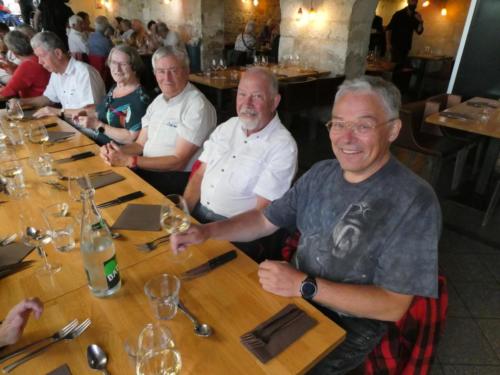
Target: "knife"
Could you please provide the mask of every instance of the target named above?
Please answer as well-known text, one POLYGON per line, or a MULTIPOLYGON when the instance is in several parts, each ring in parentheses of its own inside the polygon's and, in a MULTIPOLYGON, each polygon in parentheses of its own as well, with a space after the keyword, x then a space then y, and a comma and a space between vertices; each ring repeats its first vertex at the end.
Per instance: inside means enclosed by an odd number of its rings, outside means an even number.
POLYGON ((50 124, 43 125, 46 129, 53 128, 51 127, 55 127, 59 124, 55 123, 48 123, 50 124))
POLYGON ((75 154, 69 157, 61 159, 55 160, 55 163, 65 163, 74 161, 87 158, 90 157, 95 156, 94 152, 90 151, 86 151, 88 152, 84 152, 77 154, 75 154))
POLYGON ((10 275, 19 271, 21 271, 30 267, 31 267, 34 262, 35 261, 29 260, 31 261, 24 261, 19 263, 13 264, 6 266, 2 266, 0 270, 0 279, 10 275))
POLYGON ((190 279, 198 277, 236 258, 237 254, 235 250, 230 251, 225 253, 212 259, 205 263, 192 269, 185 272, 180 275, 181 279, 190 279))
POLYGON ((129 201, 145 196, 145 194, 141 191, 138 191, 131 193, 117 198, 107 202, 102 203, 96 206, 99 208, 105 208, 120 204, 129 201))

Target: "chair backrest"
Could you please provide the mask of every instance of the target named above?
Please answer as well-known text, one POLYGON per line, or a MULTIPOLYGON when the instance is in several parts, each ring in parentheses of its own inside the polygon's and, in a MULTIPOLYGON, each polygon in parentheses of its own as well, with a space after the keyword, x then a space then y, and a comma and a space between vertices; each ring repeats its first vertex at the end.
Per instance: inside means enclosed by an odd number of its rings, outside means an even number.
POLYGON ((296 112, 307 109, 311 109, 314 105, 315 100, 316 78, 308 77, 303 80, 296 82, 279 82, 279 91, 281 95, 281 99, 278 111, 296 112))
POLYGON ((433 124, 428 124, 425 120, 427 117, 435 113, 438 113, 441 109, 441 104, 436 101, 426 101, 425 104, 424 114, 421 125, 420 130, 421 132, 438 136, 443 136, 443 132, 441 130, 439 126, 431 125, 433 124))
POLYGON ((332 106, 334 101, 335 95, 339 87, 345 79, 345 75, 341 75, 339 76, 335 76, 319 77, 316 81, 316 85, 315 106, 332 106))

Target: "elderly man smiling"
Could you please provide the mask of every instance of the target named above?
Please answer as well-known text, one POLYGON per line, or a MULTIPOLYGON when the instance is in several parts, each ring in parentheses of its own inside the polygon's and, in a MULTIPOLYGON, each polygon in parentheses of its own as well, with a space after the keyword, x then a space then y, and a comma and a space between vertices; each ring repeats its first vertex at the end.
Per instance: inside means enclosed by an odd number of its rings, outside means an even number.
MULTIPOLYGON (((184 196, 195 218, 202 222, 207 222, 225 219, 255 208, 260 209, 266 207, 272 201, 282 196, 289 188, 297 167, 297 146, 291 134, 282 124, 276 112, 280 99, 276 78, 267 70, 253 67, 243 74, 238 87, 236 108, 239 115, 218 126, 204 145, 204 150, 200 157, 201 166, 192 177, 185 191, 184 196)), ((260 246, 246 246, 242 243, 240 247, 256 260, 260 260, 260 246)))
POLYGON ((360 365, 386 332, 388 322, 399 320, 407 310, 414 295, 437 297, 437 248, 441 225, 440 207, 436 197, 430 186, 391 156, 388 146, 397 138, 401 125, 398 116, 400 104, 400 94, 393 84, 376 77, 366 77, 346 82, 339 88, 328 127, 333 150, 338 160, 322 161, 314 166, 280 199, 273 201, 264 211, 254 210, 223 221, 211 223, 202 226, 194 225, 185 233, 173 236, 172 245, 178 252, 191 243, 199 243, 209 238, 246 241, 273 233, 280 227, 297 228, 301 234, 299 246, 291 262, 267 261, 260 264, 258 275, 262 287, 271 293, 287 297, 304 297, 347 331, 346 340, 312 369, 311 374, 344 374, 360 365))
POLYGON ((185 51, 176 47, 161 47, 154 53, 152 60, 155 76, 162 93, 151 103, 142 119, 142 128, 135 142, 121 147, 112 141, 101 148, 101 156, 109 164, 115 166, 127 166, 135 169, 137 173, 163 194, 182 193, 187 183, 190 169, 201 151, 200 147, 215 127, 216 123, 216 113, 214 108, 201 92, 188 82, 189 72, 189 60, 185 51))

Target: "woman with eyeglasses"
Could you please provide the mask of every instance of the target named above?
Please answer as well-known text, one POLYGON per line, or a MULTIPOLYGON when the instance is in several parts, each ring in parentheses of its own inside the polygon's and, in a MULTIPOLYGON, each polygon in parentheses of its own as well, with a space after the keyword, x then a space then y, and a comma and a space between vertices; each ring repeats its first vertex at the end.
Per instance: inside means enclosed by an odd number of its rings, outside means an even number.
POLYGON ((126 144, 133 143, 141 130, 141 120, 151 100, 141 85, 139 75, 143 68, 143 62, 136 49, 123 44, 115 47, 111 50, 107 61, 113 79, 116 83, 107 94, 101 103, 97 105, 95 113, 81 112, 73 119, 79 127, 88 129, 84 133, 92 136, 99 145, 106 144, 112 140, 120 144, 126 144))

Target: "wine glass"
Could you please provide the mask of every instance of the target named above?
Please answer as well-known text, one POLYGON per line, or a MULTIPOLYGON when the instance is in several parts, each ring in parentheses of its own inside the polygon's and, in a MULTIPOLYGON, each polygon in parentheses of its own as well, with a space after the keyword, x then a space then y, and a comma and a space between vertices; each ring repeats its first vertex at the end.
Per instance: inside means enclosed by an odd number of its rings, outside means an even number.
POLYGON ((49 139, 49 135, 47 130, 45 126, 43 125, 31 124, 29 128, 28 139, 29 137, 30 142, 34 143, 35 144, 41 144, 42 146, 42 153, 44 152, 44 148, 43 146, 49 139))
POLYGON ((11 120, 15 121, 19 121, 23 119, 24 115, 24 113, 21 106, 19 101, 15 99, 12 99, 6 102, 7 117, 11 120))
POLYGON ((219 69, 223 71, 227 70, 227 65, 224 59, 222 58, 220 58, 219 61, 219 69))
POLYGON ((83 175, 76 173, 69 173, 68 178, 68 193, 70 198, 74 202, 77 207, 71 210, 75 213, 76 222, 81 222, 81 205, 78 204, 82 201, 81 193, 87 189, 93 187, 87 174, 83 175))
POLYGON ((23 206, 19 216, 19 227, 20 237, 26 245, 35 246, 38 253, 43 258, 43 265, 36 270, 37 275, 44 276, 50 276, 61 270, 62 266, 56 263, 50 263, 43 247, 52 241, 51 231, 41 208, 39 207, 31 200, 30 204, 23 206))
MULTIPOLYGON (((190 226, 190 219, 189 210, 185 201, 182 195, 172 194, 166 196, 167 199, 162 203, 160 213, 160 225, 168 234, 181 233, 187 231, 190 226)), ((172 260, 179 262, 181 262, 187 259, 191 256, 191 251, 188 249, 175 253, 172 250, 172 260)))
POLYGON ((180 373, 182 367, 182 363, 180 353, 176 348, 169 330, 157 324, 148 323, 140 334, 138 340, 136 358, 136 375, 150 375, 163 374, 176 375, 180 373))

